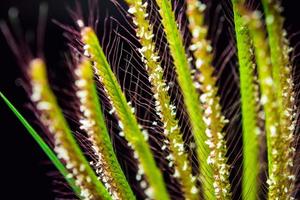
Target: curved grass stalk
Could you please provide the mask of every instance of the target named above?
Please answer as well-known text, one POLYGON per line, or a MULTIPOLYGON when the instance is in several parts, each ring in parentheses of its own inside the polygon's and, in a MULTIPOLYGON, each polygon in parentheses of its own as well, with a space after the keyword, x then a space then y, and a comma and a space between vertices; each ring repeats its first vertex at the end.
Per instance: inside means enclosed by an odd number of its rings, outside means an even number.
POLYGON ((184 142, 182 138, 182 134, 180 130, 178 121, 176 118, 176 113, 175 106, 171 104, 171 99, 168 93, 169 88, 166 83, 163 77, 163 70, 161 66, 159 53, 155 49, 155 44, 153 40, 154 35, 152 26, 147 18, 147 2, 143 4, 141 0, 127 0, 129 7, 128 12, 133 15, 133 21, 136 26, 136 34, 142 46, 139 50, 142 56, 142 60, 148 73, 152 91, 154 93, 156 109, 157 113, 164 125, 164 135, 169 141, 167 145, 169 146, 171 153, 169 157, 170 164, 174 164, 175 171, 174 175, 179 181, 181 184, 185 199, 198 199, 198 190, 196 186, 196 178, 193 177, 190 162, 184 148, 184 142))
POLYGON ((92 64, 88 60, 84 59, 77 67, 75 71, 76 77, 76 81, 75 83, 78 89, 76 93, 80 101, 80 109, 83 115, 80 121, 81 125, 81 129, 85 130, 89 137, 89 139, 93 145, 92 147, 98 159, 96 165, 98 174, 101 180, 104 184, 106 188, 110 193, 113 199, 134 200, 135 197, 117 160, 109 135, 99 101, 97 94, 96 87, 93 78, 94 76, 92 68, 92 64))
POLYGON ((186 108, 189 115, 191 125, 193 134, 196 142, 197 148, 197 156, 199 161, 200 169, 200 181, 201 181, 205 199, 215 199, 213 183, 213 170, 211 166, 208 161, 210 150, 205 142, 207 138, 205 131, 206 130, 206 126, 203 120, 203 111, 199 103, 199 94, 194 86, 193 88, 194 82, 191 76, 191 72, 189 64, 183 43, 182 37, 177 25, 174 12, 172 10, 172 6, 170 0, 156 0, 159 7, 159 11, 162 18, 162 22, 166 35, 174 62, 177 75, 177 79, 184 97, 184 103, 186 108))
POLYGON ((286 32, 283 27, 284 18, 281 15, 281 11, 282 9, 278 1, 271 0, 271 1, 262 0, 263 6, 265 12, 266 22, 268 33, 268 38, 270 47, 272 66, 273 64, 273 74, 275 87, 278 92, 278 97, 280 104, 280 108, 284 122, 283 126, 285 131, 289 132, 288 128, 292 123, 293 119, 292 114, 294 101, 293 94, 293 84, 291 72, 291 67, 289 55, 290 50, 287 38, 286 37, 286 32), (283 114, 285 109, 289 113, 283 114))
POLYGON ((29 64, 29 68, 28 72, 30 77, 30 82, 32 89, 31 99, 36 105, 41 117, 41 122, 48 128, 50 133, 53 135, 55 144, 55 150, 58 155, 58 158, 64 160, 66 164, 66 167, 71 173, 67 176, 74 177, 76 185, 80 187, 82 199, 101 199, 106 200, 111 199, 109 194, 94 172, 85 158, 71 133, 66 121, 49 86, 47 79, 45 64, 42 59, 34 59, 29 64))
POLYGON ((73 177, 68 176, 69 172, 68 171, 52 150, 42 138, 22 115, 13 105, 5 96, 4 94, 0 92, 0 96, 4 101, 11 111, 15 114, 18 119, 24 126, 28 132, 37 143, 51 161, 53 164, 65 179, 70 187, 77 196, 79 199, 81 196, 81 191, 79 187, 75 184, 75 181, 73 177))
POLYGON ((225 135, 223 129, 227 121, 221 112, 220 99, 218 95, 218 88, 216 85, 217 78, 213 76, 214 68, 211 64, 212 62, 212 48, 209 41, 206 39, 207 35, 207 28, 204 24, 204 11, 206 6, 197 0, 187 0, 187 17, 189 21, 189 28, 192 35, 192 44, 190 48, 193 52, 195 59, 195 63, 197 72, 195 75, 195 80, 199 83, 198 87, 203 92, 200 97, 200 101, 203 105, 204 111, 203 119, 207 127, 206 130, 207 139, 206 144, 210 147, 209 163, 213 169, 214 179, 213 187, 214 187, 216 199, 231 199, 231 188, 229 180, 230 167, 227 163, 227 159, 226 155, 227 151, 226 142, 224 138, 225 135))
POLYGON ((82 40, 85 46, 85 48, 91 59, 94 62, 96 73, 99 77, 100 81, 103 85, 106 92, 111 102, 111 104, 119 119, 119 125, 122 130, 120 135, 125 137, 129 144, 133 149, 137 158, 140 163, 139 173, 145 175, 149 185, 145 192, 151 198, 164 200, 168 200, 169 198, 162 175, 156 164, 149 145, 147 142, 148 137, 148 133, 141 129, 132 111, 132 107, 128 104, 126 98, 121 89, 115 76, 112 71, 108 62, 100 45, 97 37, 93 30, 89 27, 84 27, 81 31, 82 40))
POLYGON ((279 101, 275 92, 275 86, 272 75, 272 66, 268 44, 266 40, 266 35, 263 29, 261 19, 261 15, 258 11, 250 12, 244 9, 240 9, 243 14, 243 18, 249 26, 250 33, 254 42, 256 59, 258 64, 259 80, 262 95, 261 102, 264 108, 266 123, 265 127, 267 135, 268 158, 269 178, 267 182, 269 186, 268 199, 275 199, 279 197, 282 199, 291 199, 288 181, 294 180, 294 176, 290 176, 290 173, 287 167, 292 164, 290 160, 286 160, 286 154, 292 152, 294 148, 288 147, 287 149, 285 142, 286 140, 285 135, 282 131, 281 126, 279 101))
POLYGON ((256 200, 259 189, 258 182, 258 177, 260 169, 259 162, 259 150, 258 135, 262 133, 259 128, 257 123, 258 117, 258 112, 257 105, 259 104, 258 100, 259 96, 258 92, 255 87, 255 76, 254 71, 255 65, 253 57, 251 39, 248 27, 244 23, 243 19, 239 13, 238 8, 237 1, 233 0, 233 7, 235 27, 237 46, 239 65, 240 79, 240 88, 241 96, 243 135, 243 164, 242 193, 243 199, 252 200, 256 200))
POLYGON ((283 27, 284 19, 281 15, 281 7, 279 1, 270 1, 262 0, 263 6, 265 12, 266 22, 268 33, 268 38, 270 47, 272 66, 273 64, 273 72, 274 84, 277 92, 277 96, 279 104, 280 116, 280 123, 282 135, 282 145, 285 146, 285 149, 290 149, 284 155, 283 159, 285 163, 286 178, 280 181, 285 181, 286 186, 290 185, 288 193, 291 193, 293 188, 293 179, 289 179, 286 177, 293 177, 294 175, 292 171, 293 165, 293 160, 294 150, 292 146, 294 139, 295 122, 294 110, 294 93, 293 89, 294 85, 291 70, 291 65, 289 55, 290 50, 288 41, 286 37, 286 32, 283 27))

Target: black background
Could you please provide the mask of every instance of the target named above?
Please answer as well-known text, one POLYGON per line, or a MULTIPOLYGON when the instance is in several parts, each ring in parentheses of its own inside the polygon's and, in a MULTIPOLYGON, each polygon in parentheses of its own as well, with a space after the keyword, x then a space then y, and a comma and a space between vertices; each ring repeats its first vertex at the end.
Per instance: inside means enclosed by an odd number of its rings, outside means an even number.
MULTIPOLYGON (((1 157, 0 161, 1 169, 0 174, 1 190, 1 195, 0 199, 36 199, 45 200, 54 198, 50 172, 52 168, 44 154, 11 112, 6 107, 2 101, 0 103, 0 139, 1 157)), ((18 80, 21 76, 21 71, 16 62, 14 57, 1 34, 0 35, 0 89, 17 107, 21 112, 26 114, 29 111, 25 107, 27 100, 26 95, 22 87, 18 85, 18 80)), ((64 40, 61 29, 52 23, 50 19, 56 19, 65 23, 72 22, 66 11, 66 5, 71 5, 75 2, 72 0, 48 0, 49 10, 49 18, 46 32, 45 45, 46 58, 50 65, 62 65, 63 63, 59 61, 62 57, 62 51, 65 49, 64 40)), ((0 0, 0 19, 7 20, 7 13, 10 7, 15 7, 19 9, 22 25, 28 29, 34 30, 36 28, 39 4, 43 1, 37 0, 0 0)), ((300 30, 300 14, 299 7, 296 0, 284 0, 283 5, 285 9, 284 14, 286 17, 286 27, 289 33, 295 33, 300 30)), ((102 19, 109 11, 111 15, 116 14, 109 0, 100 0, 101 14, 102 19)), ((297 41, 292 42, 297 44, 297 41)))

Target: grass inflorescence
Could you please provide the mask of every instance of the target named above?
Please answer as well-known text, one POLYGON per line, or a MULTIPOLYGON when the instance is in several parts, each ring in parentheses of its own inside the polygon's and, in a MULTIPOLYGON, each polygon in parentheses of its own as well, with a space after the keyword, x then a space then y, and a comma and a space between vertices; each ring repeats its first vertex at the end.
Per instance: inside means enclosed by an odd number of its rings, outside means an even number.
POLYGON ((237 52, 237 64, 231 68, 231 55, 218 58, 218 34, 213 33, 214 27, 209 21, 211 4, 193 0, 182 1, 158 0, 124 0, 124 6, 112 0, 127 22, 129 29, 124 35, 118 27, 126 27, 119 23, 117 27, 109 27, 109 42, 100 42, 101 38, 97 33, 98 23, 95 0, 90 2, 90 17, 87 24, 79 9, 70 12, 76 24, 73 28, 58 23, 66 32, 72 60, 71 66, 74 90, 74 100, 78 106, 78 122, 80 131, 84 132, 81 137, 86 137, 89 142, 84 145, 80 143, 78 135, 74 134, 58 101, 59 95, 55 95, 50 86, 44 57, 24 58, 6 24, 1 24, 2 30, 23 68, 28 86, 28 93, 41 126, 44 127, 53 144, 48 145, 1 92, 0 96, 17 116, 57 168, 78 198, 95 200, 104 199, 132 200, 137 199, 154 199, 158 200, 183 199, 228 200, 237 198, 255 200, 255 199, 284 200, 297 198, 297 130, 296 118, 297 111, 295 78, 292 73, 294 65, 290 54, 292 50, 287 37, 280 2, 275 0, 262 0, 261 7, 253 9, 253 5, 241 0, 232 0, 232 9, 224 5, 224 9, 234 15, 231 22, 236 33, 232 35, 237 52), (223 77, 234 74, 237 87, 240 95, 235 107, 229 107, 224 100, 233 93, 227 84, 221 85, 223 77), (133 84, 138 88, 141 81, 150 87, 135 90, 136 96, 145 96, 146 104, 128 93, 133 84), (129 76, 130 80, 122 84, 122 75, 118 74, 114 68, 122 69, 127 66, 124 77, 129 76), (124 152, 118 152, 115 139, 128 147, 124 152), (240 131, 233 131, 232 124, 236 119, 241 125, 240 131), (130 65, 141 74, 142 78, 130 71, 130 65), (173 72, 177 80, 171 82, 169 69, 173 72), (130 54, 132 60, 123 58, 123 52, 130 54), (122 49, 113 53, 116 58, 111 59, 111 52, 116 48, 122 49), (237 133, 243 142, 240 146, 238 137, 231 135, 237 133), (145 106, 154 107, 145 111, 141 111, 145 106), (127 166, 136 166, 128 173, 127 166), (131 53, 127 47, 136 47, 131 53), (236 168, 241 176, 233 174, 236 168), (153 95, 152 99, 146 99, 148 94, 153 95), (260 174, 267 174, 266 181, 260 174), (233 117, 228 113, 239 113, 233 117), (179 89, 174 95, 174 87, 179 89), (107 114, 115 120, 110 121, 107 114), (215 61, 221 59, 221 65, 215 61), (124 161, 120 154, 128 159, 124 161), (178 189, 176 195, 171 192, 178 189))

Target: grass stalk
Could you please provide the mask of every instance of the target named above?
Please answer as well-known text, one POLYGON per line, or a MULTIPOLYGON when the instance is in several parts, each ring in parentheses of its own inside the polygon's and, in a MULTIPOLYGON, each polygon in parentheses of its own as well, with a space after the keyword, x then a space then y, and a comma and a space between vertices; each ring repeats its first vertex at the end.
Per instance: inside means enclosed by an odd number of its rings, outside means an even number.
POLYGON ((175 171, 173 176, 178 179, 182 186, 183 194, 186 199, 198 199, 198 190, 196 186, 196 178, 192 174, 191 165, 184 147, 184 143, 177 118, 176 117, 176 107, 171 103, 171 99, 168 93, 169 88, 166 83, 163 76, 163 70, 161 66, 159 52, 155 48, 155 42, 153 41, 154 33, 153 28, 148 18, 147 7, 147 2, 143 4, 141 0, 127 0, 129 7, 128 12, 133 15, 133 21, 136 26, 136 34, 142 46, 139 50, 142 56, 142 60, 148 73, 152 91, 155 98, 156 112, 163 123, 164 133, 165 136, 169 141, 167 145, 171 152, 168 160, 170 164, 174 164, 175 171))
POLYGON ((258 177, 260 169, 259 162, 259 150, 258 135, 262 133, 259 128, 257 123, 258 117, 258 112, 257 105, 259 104, 258 99, 258 89, 255 88, 255 80, 256 78, 254 72, 255 67, 253 47, 248 27, 243 21, 241 14, 239 13, 237 1, 233 0, 233 7, 235 27, 236 38, 239 64, 240 80, 240 86, 242 113, 243 139, 243 168, 242 189, 242 193, 243 199, 256 200, 259 189, 258 181, 258 177))
POLYGON ((83 154, 80 148, 76 142, 58 105, 55 96, 51 90, 47 79, 46 68, 43 59, 34 59, 29 64, 28 73, 30 77, 30 82, 32 90, 31 100, 35 103, 40 115, 41 122, 46 126, 54 138, 55 147, 54 149, 58 155, 58 158, 64 161, 69 172, 68 176, 74 177, 76 185, 80 187, 82 199, 101 199, 106 200, 111 199, 109 194, 92 169, 83 154))
MULTIPOLYGON (((285 192, 290 195, 292 191, 292 186, 294 182, 295 177, 292 171, 293 165, 293 161, 294 149, 292 145, 294 141, 295 120, 295 116, 293 114, 295 110, 294 107, 294 94, 293 87, 294 87, 289 54, 291 50, 289 47, 289 43, 286 37, 286 32, 283 27, 284 19, 281 15, 282 9, 281 4, 277 1, 272 0, 270 1, 262 0, 262 2, 265 14, 267 30, 268 30, 268 39, 270 47, 270 53, 273 69, 273 76, 275 88, 277 92, 277 96, 279 107, 280 116, 281 136, 282 140, 281 144, 287 151, 283 154, 282 163, 285 173, 280 180, 289 190, 285 192)), ((269 198, 273 198, 273 190, 271 185, 270 187, 269 198)))
POLYGON ((175 18, 175 14, 172 9, 171 1, 167 0, 156 0, 156 2, 159 7, 159 12, 162 18, 162 22, 166 35, 169 45, 172 57, 174 61, 175 68, 177 75, 177 79, 181 89, 184 99, 184 103, 186 108, 189 115, 192 130, 196 143, 197 147, 197 157, 199 161, 200 169, 200 179, 204 193, 205 199, 215 199, 213 183, 213 170, 208 161, 210 150, 205 142, 207 139, 207 135, 205 134, 206 126, 203 120, 203 111, 199 103, 199 94, 194 86, 193 88, 194 82, 191 76, 191 71, 189 62, 187 58, 185 48, 183 44, 183 40, 175 18))
POLYGON ((104 185, 114 199, 119 199, 134 200, 135 197, 118 162, 113 148, 99 101, 97 93, 96 86, 93 79, 94 75, 91 62, 87 59, 83 59, 78 65, 75 71, 76 77, 76 81, 75 83, 78 89, 76 93, 79 99, 80 103, 80 108, 82 115, 80 121, 81 125, 81 129, 85 130, 89 137, 89 139, 93 144, 92 148, 98 160, 95 165, 97 167, 97 171, 96 171, 104 185))
POLYGON ((208 137, 206 144, 210 147, 209 163, 213 169, 214 179, 213 185, 216 199, 231 199, 231 188, 229 180, 230 167, 227 163, 227 156, 226 158, 227 149, 226 142, 224 138, 225 136, 223 129, 227 121, 222 113, 220 103, 220 99, 218 95, 217 79, 213 74, 215 70, 212 64, 213 55, 212 54, 212 48, 209 41, 206 39, 208 30, 204 23, 205 9, 206 5, 196 0, 187 0, 187 17, 189 21, 189 29, 192 34, 192 43, 190 47, 194 55, 195 59, 196 71, 193 78, 199 83, 195 86, 203 92, 200 97, 200 101, 204 109, 203 119, 206 125, 206 133, 208 137))
POLYGON ((279 197, 283 199, 290 199, 290 186, 288 182, 294 179, 294 176, 290 176, 290 172, 287 168, 293 163, 286 160, 287 156, 285 155, 292 152, 293 148, 286 146, 286 137, 281 128, 281 120, 279 100, 275 92, 276 86, 274 83, 273 73, 270 51, 268 44, 268 40, 266 40, 266 34, 263 28, 260 12, 256 11, 251 12, 242 8, 240 9, 243 13, 243 18, 249 26, 250 33, 254 43, 255 49, 255 54, 258 66, 259 81, 262 95, 261 99, 264 109, 266 122, 265 127, 267 135, 268 161, 268 165, 269 177, 267 183, 269 187, 268 198, 271 199, 275 199, 279 197))
POLYGON ((140 127, 134 114, 132 107, 128 103, 115 76, 112 71, 110 66, 100 45, 97 37, 94 31, 89 27, 84 27, 81 31, 82 40, 86 50, 94 64, 95 69, 101 83, 102 83, 115 112, 119 119, 119 126, 123 131, 119 134, 124 137, 135 152, 135 156, 138 160, 140 165, 139 170, 140 175, 145 175, 149 185, 145 191, 148 197, 163 200, 168 200, 169 198, 162 175, 154 160, 153 154, 147 141, 148 137, 148 133, 140 127))

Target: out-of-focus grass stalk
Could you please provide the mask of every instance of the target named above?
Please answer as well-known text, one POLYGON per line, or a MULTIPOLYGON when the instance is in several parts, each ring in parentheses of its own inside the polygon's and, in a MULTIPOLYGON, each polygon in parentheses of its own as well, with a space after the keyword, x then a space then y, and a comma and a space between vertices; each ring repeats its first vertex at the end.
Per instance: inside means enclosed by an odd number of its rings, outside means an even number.
POLYGON ((238 56, 239 63, 240 81, 241 104, 242 108, 243 144, 243 166, 242 189, 242 193, 243 199, 252 200, 256 200, 259 189, 258 181, 258 177, 260 168, 259 163, 259 149, 258 136, 261 132, 258 126, 257 119, 258 121, 258 111, 257 106, 259 103, 258 89, 255 85, 255 77, 254 70, 255 68, 253 46, 248 27, 243 21, 243 19, 238 9, 238 1, 232 0, 233 6, 235 28, 238 56))
POLYGON ((202 186, 204 194, 203 194, 206 199, 215 199, 213 183, 213 169, 207 161, 210 153, 210 149, 206 143, 207 137, 205 133, 206 126, 203 120, 203 111, 199 102, 199 95, 195 87, 193 87, 194 82, 191 76, 191 71, 189 62, 186 53, 182 37, 175 18, 175 14, 172 9, 171 1, 167 0, 155 0, 159 7, 159 12, 162 18, 162 21, 171 52, 172 57, 174 61, 176 73, 177 73, 177 79, 183 95, 184 99, 184 103, 186 108, 189 115, 192 131, 196 142, 197 148, 197 157, 199 162, 200 168, 200 179, 202 186))
POLYGON ((164 125, 164 135, 169 140, 168 144, 164 144, 163 148, 167 145, 171 151, 170 155, 168 156, 170 165, 171 167, 174 163, 175 172, 173 176, 179 180, 182 186, 183 194, 186 199, 198 199, 198 190, 196 186, 196 178, 192 176, 192 172, 191 165, 184 147, 184 143, 176 115, 175 106, 171 104, 171 100, 168 93, 169 87, 163 77, 163 70, 161 66, 159 53, 155 48, 155 43, 153 40, 154 35, 153 28, 148 19, 147 6, 147 2, 143 4, 141 0, 126 0, 130 8, 129 8, 128 12, 133 15, 133 21, 136 26, 136 34, 142 46, 139 50, 142 56, 142 60, 148 73, 152 91, 154 93, 156 109, 157 113, 164 125))
MULTIPOLYGON (((285 173, 279 181, 283 182, 288 189, 287 193, 291 193, 293 188, 292 187, 294 180, 294 176, 292 172, 293 164, 293 157, 295 149, 292 146, 294 139, 295 122, 294 110, 294 94, 293 87, 294 89, 293 79, 291 71, 291 66, 289 54, 290 50, 289 43, 286 37, 286 32, 283 27, 284 19, 281 15, 282 9, 279 1, 275 0, 262 0, 262 2, 265 14, 267 30, 268 30, 268 39, 270 47, 272 65, 273 67, 273 76, 275 88, 277 92, 277 96, 278 100, 280 115, 280 126, 282 134, 281 137, 282 148, 286 149, 285 153, 283 154, 282 163, 285 173)), ((272 185, 270 185, 269 199, 275 197, 272 193, 275 188, 273 189, 272 185)))
POLYGON ((76 185, 80 187, 82 199, 101 199, 106 200, 111 199, 109 194, 92 169, 83 154, 80 148, 76 142, 58 105, 54 95, 50 88, 47 78, 46 69, 43 59, 33 59, 29 64, 28 73, 30 78, 30 82, 32 90, 31 100, 35 103, 40 115, 40 119, 44 126, 48 128, 49 132, 53 135, 55 145, 54 149, 58 155, 58 158, 63 160, 65 162, 66 166, 70 173, 67 177, 74 177, 76 185))
POLYGON ((52 150, 42 138, 22 115, 13 105, 5 96, 4 94, 0 92, 0 96, 13 113, 15 114, 18 119, 24 126, 28 132, 37 143, 44 152, 46 154, 53 164, 62 175, 65 179, 73 191, 77 196, 79 199, 81 196, 81 191, 79 187, 75 184, 75 181, 73 177, 68 176, 69 173, 62 162, 61 162, 52 150))
POLYGON ((78 65, 76 69, 75 68, 76 79, 75 83, 78 89, 76 93, 79 99, 80 103, 80 111, 82 112, 82 116, 80 120, 81 125, 81 129, 85 130, 88 135, 89 140, 91 141, 93 145, 92 148, 98 160, 97 160, 95 165, 97 169, 97 173, 100 177, 101 180, 114 199, 134 200, 135 197, 117 160, 109 135, 106 125, 105 121, 99 101, 97 93, 96 86, 93 79, 94 75, 91 62, 87 59, 83 59, 78 65))
POLYGON ((100 45, 97 36, 91 27, 84 27, 81 31, 82 40, 86 50, 94 64, 95 69, 100 81, 103 85, 106 92, 111 102, 111 104, 119 119, 119 125, 122 130, 120 135, 124 136, 134 151, 135 155, 139 162, 139 175, 145 175, 149 185, 145 192, 151 198, 164 200, 168 200, 169 198, 163 178, 161 173, 155 162, 153 154, 147 141, 148 137, 148 133, 140 127, 134 114, 134 111, 131 106, 127 101, 115 76, 112 71, 110 66, 100 45))
POLYGON ((257 11, 248 11, 240 6, 240 10, 243 14, 244 21, 249 25, 249 29, 255 46, 255 54, 258 66, 259 81, 261 89, 261 102, 264 108, 266 122, 265 127, 267 135, 268 161, 269 173, 269 177, 267 182, 269 187, 268 198, 271 199, 275 199, 279 197, 282 199, 290 199, 291 197, 289 181, 293 180, 295 176, 291 176, 289 171, 290 159, 286 160, 286 154, 291 152, 292 148, 286 145, 286 134, 290 135, 291 134, 282 132, 281 125, 280 104, 275 91, 276 87, 272 74, 272 66, 269 46, 265 31, 264 31, 261 19, 261 13, 257 11))
POLYGON ((223 131, 224 126, 227 121, 222 113, 220 103, 220 99, 218 95, 218 88, 216 85, 217 78, 213 76, 214 68, 212 65, 212 48, 209 41, 206 39, 208 30, 204 22, 205 9, 206 5, 197 0, 187 0, 187 17, 189 21, 189 29, 192 35, 192 43, 189 49, 193 51, 195 59, 196 71, 195 73, 196 87, 202 91, 200 98, 200 100, 204 110, 203 119, 206 125, 206 134, 208 138, 206 142, 210 149, 210 154, 208 160, 209 163, 213 169, 214 181, 213 185, 216 199, 220 199, 227 200, 231 199, 231 188, 229 180, 230 167, 227 163, 227 159, 226 155, 227 151, 226 142, 224 138, 225 135, 223 131))

